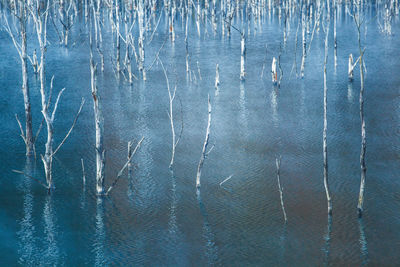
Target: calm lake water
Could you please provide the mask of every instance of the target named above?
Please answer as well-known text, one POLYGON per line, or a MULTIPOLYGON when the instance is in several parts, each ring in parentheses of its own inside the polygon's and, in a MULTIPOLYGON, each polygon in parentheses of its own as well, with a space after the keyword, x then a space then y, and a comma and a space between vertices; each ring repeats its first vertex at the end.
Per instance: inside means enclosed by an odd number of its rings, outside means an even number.
MULTIPOLYGON (((393 18, 391 36, 382 35, 375 19, 376 10, 372 5, 364 14, 369 23, 363 28, 362 43, 366 48, 365 111, 367 142, 367 174, 364 217, 359 221, 356 211, 360 181, 360 135, 359 98, 360 80, 357 66, 353 83, 347 81, 348 54, 358 57, 357 29, 343 7, 337 22, 338 57, 336 70, 333 59, 333 18, 329 39, 328 78, 328 140, 329 176, 333 201, 333 217, 328 221, 323 178, 322 133, 323 127, 323 79, 324 33, 321 28, 315 35, 306 62, 305 79, 296 79, 296 70, 292 71, 298 16, 291 17, 287 44, 283 44, 283 21, 279 22, 278 10, 265 15, 259 25, 244 26, 247 36, 246 81, 240 82, 240 35, 233 29, 230 38, 220 35, 220 22, 215 36, 209 22, 201 27, 201 37, 197 33, 195 18, 189 20, 189 48, 192 79, 186 74, 185 63, 184 23, 178 14, 176 21, 176 41, 168 39, 160 53, 172 86, 176 84, 178 101, 174 102, 175 122, 178 133, 182 117, 184 123, 182 138, 177 148, 173 170, 168 169, 171 153, 171 130, 167 113, 169 102, 165 78, 160 65, 156 63, 147 74, 147 81, 136 80, 132 85, 114 75, 110 59, 115 59, 110 26, 106 16, 104 24, 105 72, 99 71, 98 83, 103 102, 105 121, 106 185, 110 184, 126 161, 128 140, 146 138, 133 161, 135 168, 131 176, 124 175, 109 197, 99 198, 95 195, 95 140, 93 106, 90 89, 88 29, 83 16, 72 28, 69 48, 59 45, 53 25, 49 23, 49 44, 47 52, 47 82, 55 74, 54 87, 55 92, 66 86, 55 121, 55 144, 59 143, 69 128, 83 96, 87 100, 73 133, 54 159, 53 173, 56 190, 50 195, 35 181, 11 170, 23 170, 44 181, 43 165, 39 159, 26 160, 25 149, 14 114, 23 117, 20 60, 11 40, 5 31, 0 31, 0 222, 0 263, 4 266, 24 265, 39 266, 53 265, 188 266, 220 265, 233 266, 311 266, 332 265, 355 266, 364 265, 400 265, 400 80, 400 28, 397 15, 393 18), (216 146, 205 161, 201 181, 201 194, 196 195, 195 178, 207 124, 207 97, 210 93, 213 108, 210 142, 216 146), (270 82, 271 57, 278 57, 280 44, 282 48, 281 63, 284 75, 280 89, 275 87, 270 82), (282 155, 281 181, 288 222, 284 224, 276 176, 275 157, 282 155), (215 67, 219 63, 221 85, 217 91, 214 87, 215 67), (82 184, 81 157, 85 163, 87 185, 82 184), (231 179, 220 186, 220 182, 231 175, 231 179), (264 78, 260 77, 265 62, 264 78)), ((168 23, 163 15, 153 40, 146 48, 146 66, 150 66, 167 36, 168 23)), ((41 123, 39 83, 30 67, 30 80, 34 129, 41 123)), ((29 20, 28 48, 31 54, 38 42, 29 20)), ((46 133, 43 129, 36 146, 38 155, 43 154, 46 133)), ((299 72, 301 59, 301 26, 298 33, 297 68, 299 72)), ((236 18, 233 25, 241 26, 240 20, 236 18)), ((150 40, 151 30, 147 35, 146 43, 150 40)), ((138 31, 135 25, 134 32, 137 40, 138 31)), ((135 75, 140 76, 135 65, 135 75)))

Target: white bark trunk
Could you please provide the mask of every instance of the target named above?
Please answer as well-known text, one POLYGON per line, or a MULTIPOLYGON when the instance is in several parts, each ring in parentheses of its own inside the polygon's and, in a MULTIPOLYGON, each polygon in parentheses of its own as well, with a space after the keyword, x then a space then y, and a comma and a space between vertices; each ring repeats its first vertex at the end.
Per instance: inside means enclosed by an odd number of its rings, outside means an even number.
POLYGON ((329 11, 329 2, 327 1, 328 8, 328 12, 327 19, 328 21, 325 34, 325 46, 324 69, 324 116, 323 139, 323 155, 324 177, 324 185, 327 199, 328 209, 328 214, 331 215, 332 213, 332 202, 330 194, 328 179, 328 165, 327 142, 327 90, 328 92, 327 83, 327 71, 328 49, 328 41, 330 24, 329 11))
POLYGON ((245 79, 245 58, 246 54, 245 41, 245 36, 243 32, 241 35, 241 56, 240 73, 240 79, 243 80, 245 79))
POLYGON ((34 150, 34 145, 32 125, 32 119, 30 99, 29 85, 28 81, 27 58, 27 44, 26 31, 27 11, 25 6, 24 1, 21 1, 20 24, 21 46, 21 56, 22 78, 22 90, 24 99, 25 119, 25 135, 26 155, 29 156, 33 154, 34 150))
POLYGON ((211 108, 210 97, 208 94, 208 120, 206 134, 205 139, 203 145, 202 153, 200 159, 197 170, 196 181, 196 188, 199 190, 201 186, 200 180, 201 176, 202 166, 203 168, 204 161, 206 157, 211 150, 207 152, 207 148, 209 141, 210 130, 211 122, 211 108))
POLYGON ((215 89, 218 89, 219 83, 220 85, 219 70, 219 66, 220 65, 216 64, 216 69, 215 84, 215 89))
POLYGON ((366 164, 365 160, 366 148, 366 135, 364 113, 364 72, 363 57, 364 51, 362 51, 361 46, 360 29, 359 31, 358 40, 359 44, 360 58, 360 77, 361 83, 359 100, 360 108, 361 131, 361 145, 360 160, 361 176, 359 196, 358 203, 358 214, 360 218, 363 212, 364 194, 365 189, 366 171, 366 164))
POLYGON ((273 57, 271 69, 272 82, 273 84, 277 84, 278 80, 277 73, 277 61, 275 57, 273 57))
POLYGON ((98 195, 104 194, 104 180, 105 158, 105 151, 103 146, 103 142, 104 120, 102 114, 102 110, 97 85, 97 68, 94 62, 93 57, 92 44, 91 29, 90 32, 90 61, 91 83, 91 90, 93 99, 94 107, 95 128, 96 140, 95 146, 96 154, 96 191, 98 195))
POLYGON ((144 4, 143 0, 139 0, 138 9, 138 13, 139 33, 139 38, 138 42, 139 50, 139 70, 142 74, 142 77, 145 82, 146 78, 146 71, 144 66, 145 62, 145 58, 144 39, 145 38, 144 33, 145 28, 144 21, 144 12, 145 12, 144 8, 144 4))
POLYGON ((304 76, 305 63, 307 50, 306 49, 306 21, 305 6, 303 6, 302 17, 302 58, 301 62, 300 75, 302 79, 304 76))

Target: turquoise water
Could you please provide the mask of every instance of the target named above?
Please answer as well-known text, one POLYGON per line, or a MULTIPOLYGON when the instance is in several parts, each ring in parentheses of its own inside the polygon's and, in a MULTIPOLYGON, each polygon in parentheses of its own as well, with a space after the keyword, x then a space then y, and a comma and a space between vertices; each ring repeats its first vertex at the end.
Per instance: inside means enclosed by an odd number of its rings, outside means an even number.
MULTIPOLYGON (((347 60, 350 53, 357 57, 358 46, 355 24, 342 5, 337 23, 338 67, 333 64, 333 18, 329 38, 328 79, 328 137, 329 175, 333 200, 333 216, 328 220, 323 179, 322 139, 323 121, 323 78, 324 34, 321 27, 315 34, 306 62, 305 79, 297 79, 293 69, 295 40, 298 16, 291 16, 287 44, 282 44, 284 22, 279 21, 279 9, 265 13, 258 27, 253 21, 244 20, 247 37, 246 81, 240 82, 240 36, 232 29, 231 37, 221 36, 220 23, 215 35, 209 21, 203 22, 199 38, 194 17, 189 18, 189 48, 192 79, 186 74, 185 29, 179 11, 176 18, 176 41, 168 39, 160 53, 172 85, 177 85, 177 94, 182 104, 182 111, 178 100, 174 104, 177 133, 183 117, 183 134, 175 155, 175 164, 172 170, 168 169, 171 153, 171 131, 166 111, 169 106, 167 88, 161 66, 156 63, 147 74, 147 81, 135 80, 131 86, 122 78, 115 77, 111 61, 115 56, 110 25, 106 15, 104 21, 104 43, 106 64, 104 73, 99 72, 98 82, 103 101, 105 121, 106 185, 110 184, 126 161, 128 140, 146 138, 134 160, 132 175, 125 174, 109 197, 98 198, 95 194, 94 116, 90 88, 88 25, 81 15, 71 29, 70 44, 67 48, 59 44, 53 25, 49 24, 49 42, 47 53, 47 81, 55 74, 54 91, 67 88, 61 100, 55 123, 55 144, 59 143, 69 128, 82 97, 86 97, 86 103, 74 131, 54 160, 53 176, 56 189, 50 194, 32 179, 13 173, 13 169, 22 170, 44 181, 43 167, 39 159, 25 159, 25 148, 13 114, 23 117, 23 100, 20 88, 21 78, 18 54, 6 32, 0 30, 0 138, 0 264, 5 265, 58 265, 183 266, 226 265, 231 266, 260 265, 303 266, 328 265, 395 265, 400 263, 399 173, 400 169, 400 62, 398 58, 400 45, 398 15, 393 16, 391 37, 381 33, 377 21, 375 5, 366 6, 364 15, 369 23, 363 29, 362 43, 366 48, 365 110, 367 141, 367 175, 364 217, 359 221, 356 211, 360 176, 359 156, 361 140, 358 96, 360 85, 358 66, 352 84, 347 80, 347 60), (213 108, 210 141, 215 147, 206 160, 203 168, 201 195, 196 195, 195 178, 207 124, 207 97, 210 93, 213 108), (269 81, 272 57, 278 57, 280 44, 282 48, 281 63, 284 75, 279 89, 269 81), (284 225, 276 177, 275 158, 282 155, 281 179, 288 222, 284 225), (214 87, 215 66, 219 63, 221 85, 217 91, 214 87), (82 182, 81 157, 86 165, 86 186, 82 182), (220 183, 231 174, 232 178, 221 187, 220 183), (261 79, 263 63, 266 71, 261 79)), ((155 16, 162 16, 153 41, 146 46, 146 66, 150 66, 157 52, 167 37, 168 24, 163 11, 155 16)), ((39 82, 30 67, 30 81, 34 130, 38 129, 41 120, 39 82)), ((28 48, 31 54, 37 42, 29 19, 28 48)), ((45 131, 41 131, 36 147, 38 155, 44 153, 45 131)), ((298 34, 297 67, 299 72, 301 57, 301 26, 298 34)), ((241 27, 240 17, 234 19, 234 25, 241 27)), ((134 31, 136 40, 139 32, 135 25, 134 31)), ((148 41, 152 32, 145 33, 148 41)), ((140 77, 134 64, 135 75, 140 77)))

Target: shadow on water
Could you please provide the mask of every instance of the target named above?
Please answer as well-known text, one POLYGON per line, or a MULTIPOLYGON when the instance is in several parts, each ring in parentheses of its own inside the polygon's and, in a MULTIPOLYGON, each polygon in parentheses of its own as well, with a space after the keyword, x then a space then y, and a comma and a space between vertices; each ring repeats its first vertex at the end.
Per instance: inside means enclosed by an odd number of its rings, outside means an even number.
POLYGON ((55 266, 59 264, 61 260, 61 256, 60 249, 58 243, 58 227, 57 216, 55 210, 54 204, 53 195, 47 194, 45 201, 43 212, 44 226, 44 243, 43 245, 45 249, 43 253, 40 265, 42 266, 46 265, 50 265, 55 266))
POLYGON ((324 254, 324 257, 323 266, 329 266, 330 254, 331 239, 332 225, 332 216, 328 215, 327 229, 324 238, 325 242, 323 250, 324 254))
MULTIPOLYGON (((32 180, 24 175, 21 175, 20 190, 23 191, 23 219, 19 222, 20 226, 20 230, 17 234, 19 241, 19 249, 18 253, 20 256, 19 260, 19 264, 24 264, 36 262, 34 259, 37 248, 35 242, 35 230, 32 213, 33 211, 34 199, 33 195, 31 191, 31 186, 32 180)), ((27 157, 25 163, 24 172, 30 176, 34 176, 34 163, 31 158, 27 157)))
POLYGON ((352 82, 348 82, 347 98, 349 102, 349 103, 353 103, 353 84, 352 82))
POLYGON ((96 212, 95 233, 95 239, 93 245, 93 250, 95 258, 95 266, 103 266, 108 263, 106 262, 105 249, 105 240, 106 238, 104 220, 104 200, 100 197, 97 198, 96 212))
POLYGON ((180 248, 180 245, 183 244, 180 230, 178 224, 177 220, 178 200, 177 193, 176 178, 172 169, 170 169, 171 181, 171 200, 169 208, 168 221, 168 238, 167 236, 168 250, 170 251, 167 265, 182 264, 181 260, 178 253, 182 253, 182 248, 180 248))
POLYGON ((270 100, 272 112, 272 117, 275 129, 276 128, 278 128, 278 124, 279 120, 278 115, 278 96, 279 92, 277 87, 275 86, 273 86, 270 96, 270 100))
POLYGON ((363 219, 359 217, 358 222, 360 235, 359 240, 360 246, 361 264, 363 266, 364 266, 368 265, 369 261, 368 245, 365 233, 365 229, 363 219))
POLYGON ((170 169, 171 179, 171 189, 172 195, 171 202, 169 210, 168 231, 170 235, 170 239, 174 246, 175 244, 176 246, 178 239, 177 241, 178 235, 179 229, 178 229, 176 212, 177 208, 177 204, 176 183, 176 178, 172 169, 170 169))
POLYGON ((215 243, 214 239, 214 235, 210 226, 208 218, 208 214, 204 205, 201 198, 200 189, 196 189, 196 195, 200 210, 201 214, 203 218, 203 236, 206 241, 205 248, 205 258, 206 256, 208 266, 212 266, 215 265, 218 258, 218 248, 215 243))
POLYGON ((245 81, 240 81, 240 89, 239 106, 240 112, 239 117, 240 115, 240 120, 239 122, 242 128, 246 134, 247 136, 248 130, 248 111, 246 105, 246 92, 245 81))
POLYGON ((279 244, 280 248, 280 260, 279 265, 282 266, 286 266, 286 254, 287 236, 287 223, 285 222, 282 229, 281 230, 280 240, 279 244))

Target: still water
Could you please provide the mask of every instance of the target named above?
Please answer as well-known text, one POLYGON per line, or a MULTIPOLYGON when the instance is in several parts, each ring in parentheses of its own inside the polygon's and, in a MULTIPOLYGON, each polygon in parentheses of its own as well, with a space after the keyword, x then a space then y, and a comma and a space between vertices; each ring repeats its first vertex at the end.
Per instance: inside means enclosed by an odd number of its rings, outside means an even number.
MULTIPOLYGON (((47 54, 47 81, 55 74, 55 91, 66 88, 55 120, 55 144, 59 143, 71 125, 81 97, 86 97, 86 103, 74 131, 54 160, 53 176, 56 190, 50 195, 36 182, 11 170, 21 170, 44 180, 43 166, 39 159, 27 159, 14 114, 23 117, 23 100, 20 88, 21 75, 19 58, 7 34, 0 30, 0 163, 0 265, 48 265, 193 266, 216 265, 238 266, 255 265, 271 266, 370 265, 400 265, 400 182, 399 177, 400 163, 400 29, 397 16, 393 21, 391 37, 382 34, 374 21, 363 29, 363 44, 366 48, 365 110, 367 141, 367 175, 364 217, 359 221, 356 212, 360 175, 359 71, 357 66, 353 83, 349 83, 347 77, 347 60, 349 53, 358 56, 357 30, 352 19, 343 11, 337 22, 338 66, 334 68, 333 33, 331 29, 328 64, 328 141, 329 175, 333 200, 333 217, 328 219, 323 181, 322 131, 323 127, 323 78, 324 34, 322 29, 316 32, 307 58, 304 79, 298 79, 293 68, 297 18, 293 18, 286 45, 282 43, 283 27, 276 12, 267 13, 258 27, 245 25, 247 36, 246 80, 240 83, 240 36, 233 30, 230 38, 213 33, 211 25, 203 26, 199 38, 194 18, 189 22, 189 47, 192 82, 186 72, 185 61, 184 24, 178 15, 175 42, 167 41, 159 54, 168 72, 171 85, 176 85, 178 101, 174 102, 175 123, 178 133, 183 119, 183 134, 175 155, 175 164, 172 170, 168 168, 171 155, 171 130, 167 113, 169 102, 165 78, 160 65, 155 64, 147 74, 147 81, 136 80, 132 85, 114 76, 111 61, 114 56, 111 30, 106 20, 104 30, 106 67, 104 73, 99 72, 98 83, 103 102, 105 120, 106 184, 110 184, 126 161, 128 140, 144 138, 143 144, 134 159, 132 175, 125 174, 109 197, 99 198, 95 195, 94 118, 90 87, 89 50, 87 25, 82 18, 73 26, 68 49, 58 43, 56 34, 49 24, 49 44, 47 54), (196 195, 195 178, 207 124, 207 97, 210 93, 213 108, 210 143, 216 145, 205 161, 201 182, 201 193, 196 195), (280 44, 282 48, 281 63, 284 74, 280 88, 274 87, 269 80, 272 57, 278 57, 280 44), (282 155, 281 180, 288 222, 284 224, 276 177, 275 158, 282 155), (219 63, 221 85, 217 91, 214 87, 215 67, 219 63), (86 185, 82 181, 81 157, 85 161, 86 185), (231 179, 220 186, 220 182, 231 175, 231 179), (264 63, 265 71, 261 78, 264 63)), ((146 48, 146 66, 150 65, 167 36, 168 23, 163 15, 153 40, 146 48)), ((30 73, 33 118, 35 132, 41 123, 39 81, 30 73)), ((45 131, 41 131, 36 147, 38 155, 44 153, 45 131)), ((301 28, 298 35, 297 68, 299 72, 301 51, 301 28)), ((32 30, 28 35, 30 52, 37 43, 32 30)), ((368 20, 374 19, 375 11, 372 6, 365 15, 368 20)))

